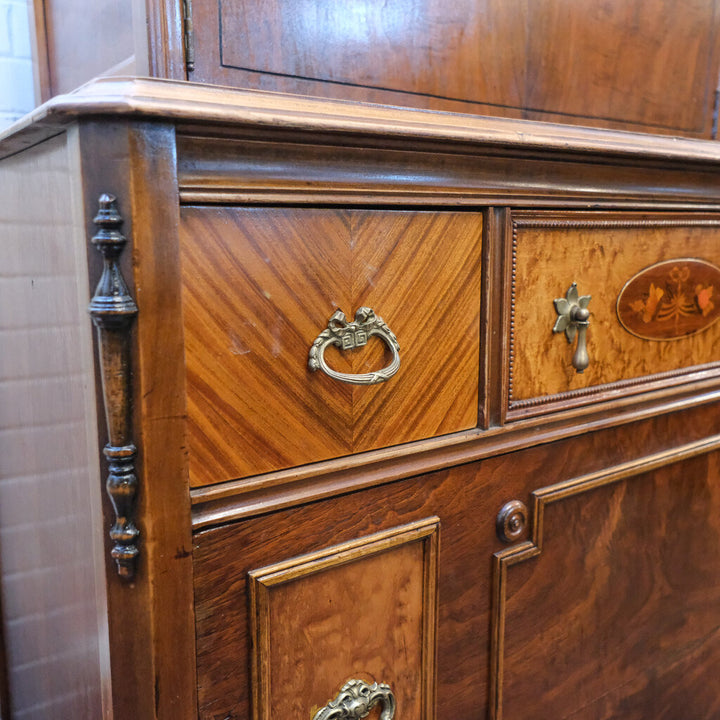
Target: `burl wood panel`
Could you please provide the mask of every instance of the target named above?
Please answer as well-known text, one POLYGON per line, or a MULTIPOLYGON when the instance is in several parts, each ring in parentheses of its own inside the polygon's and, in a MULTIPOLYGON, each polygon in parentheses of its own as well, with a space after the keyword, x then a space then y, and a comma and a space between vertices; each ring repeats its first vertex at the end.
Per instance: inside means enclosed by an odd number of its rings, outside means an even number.
MULTIPOLYGON (((626 330, 619 321, 616 309, 618 296, 627 282, 643 269, 662 261, 686 258, 700 258, 717 265, 720 261, 720 219, 671 216, 639 217, 597 214, 552 216, 539 214, 516 214, 514 218, 514 283, 511 303, 513 312, 510 408, 521 406, 523 400, 577 391, 715 362, 720 358, 720 327, 716 324, 694 335, 674 340, 650 340, 637 337, 626 330), (591 295, 588 337, 589 367, 580 375, 570 364, 575 346, 568 343, 563 333, 553 334, 552 329, 557 317, 552 299, 564 297, 572 281, 576 282, 581 295, 591 295)), ((708 285, 703 291, 716 300, 719 289, 708 285)), ((671 264, 666 281, 676 289, 671 264)), ((688 302, 694 305, 694 285, 689 291, 688 302)))
POLYGON ((341 687, 349 678, 388 684, 396 697, 397 713, 408 719, 429 720, 434 717, 433 689, 435 649, 434 645, 437 599, 437 556, 439 524, 437 517, 360 539, 249 573, 254 626, 253 641, 255 665, 254 718, 309 717, 335 697, 341 687))
POLYGON ((720 458, 714 452, 623 479, 566 490, 549 488, 539 493, 545 504, 538 556, 515 560, 506 570, 504 610, 504 661, 498 708, 492 720, 525 720, 531 707, 535 717, 592 720, 633 720, 719 717, 720 696, 713 678, 720 664, 720 552, 720 458))
MULTIPOLYGON (((191 484, 198 486, 474 427, 478 417, 481 216, 475 213, 185 207, 181 212, 181 252, 188 402, 188 443, 191 484), (371 306, 398 337, 402 367, 385 383, 365 387, 346 384, 307 368, 308 350, 337 308, 351 318, 360 306, 371 306)), ((373 338, 366 347, 343 353, 331 347, 325 354, 329 365, 342 372, 362 373, 390 364, 383 341, 373 338)))
POLYGON ((369 0, 347 4, 325 2, 193 0, 193 13, 196 36, 196 62, 190 80, 311 95, 466 112, 710 137, 718 58, 716 37, 718 28, 717 3, 698 0, 685 2, 634 0, 533 0, 406 0, 385 4, 369 0))
POLYGON ((102 488, 97 438, 91 325, 86 310, 90 292, 87 281, 85 235, 81 193, 76 182, 77 145, 64 134, 3 161, 0 167, 0 216, 4 233, 0 245, 0 348, 0 554, 2 574, 3 635, 6 644, 12 718, 101 718, 109 705, 109 651, 106 644, 107 631, 101 500, 102 488))
MULTIPOLYGON (((602 469, 645 453, 657 453, 676 442, 691 442, 720 431, 720 416, 716 403, 682 413, 665 415, 644 422, 568 440, 452 468, 222 526, 196 533, 193 556, 197 637, 199 718, 250 717, 252 643, 247 580, 248 571, 433 516, 439 516, 442 528, 438 564, 437 705, 439 718, 484 718, 488 700, 490 645, 491 567, 492 554, 506 547, 495 536, 495 517, 505 502, 514 498, 528 502, 531 490, 602 469)), ((694 535, 688 533, 696 515, 693 504, 682 533, 674 537, 678 564, 697 547, 694 535)), ((655 519, 650 513, 638 528, 639 535, 645 532, 656 538, 655 519)), ((563 582, 564 564, 556 563, 549 569, 556 582, 563 582)), ((690 498, 689 491, 677 492, 677 504, 690 498)), ((562 542, 569 544, 574 536, 562 533, 562 542)), ((679 587, 674 602, 685 602, 679 587)), ((698 567, 694 559, 688 573, 694 574, 698 567)), ((702 512, 700 523, 708 516, 702 512)))

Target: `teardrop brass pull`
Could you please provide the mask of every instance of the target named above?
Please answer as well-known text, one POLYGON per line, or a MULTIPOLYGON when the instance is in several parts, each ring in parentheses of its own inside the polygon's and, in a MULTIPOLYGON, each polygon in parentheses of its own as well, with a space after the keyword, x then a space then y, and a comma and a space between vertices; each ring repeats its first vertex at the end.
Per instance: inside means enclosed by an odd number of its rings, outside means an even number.
POLYGON ((308 366, 311 371, 321 370, 329 376, 340 381, 353 384, 366 385, 384 382, 393 376, 398 370, 400 366, 399 344, 395 335, 384 322, 371 308, 361 307, 356 312, 354 321, 349 323, 342 311, 337 310, 329 320, 327 328, 320 333, 311 346, 309 353, 308 366), (330 345, 334 345, 344 350, 365 346, 370 336, 376 336, 383 340, 392 352, 393 358, 390 365, 380 370, 362 374, 341 373, 330 368, 324 358, 325 349, 330 345))
POLYGON ((382 708, 379 720, 392 720, 395 712, 396 703, 395 698, 390 688, 387 684, 377 682, 369 684, 361 680, 351 679, 345 683, 336 697, 316 713, 312 720, 360 720, 366 717, 374 706, 381 702, 382 708))
POLYGON ((553 333, 565 332, 568 343, 572 343, 577 335, 577 347, 572 359, 572 365, 580 375, 589 366, 589 359, 586 336, 589 325, 590 312, 587 308, 591 299, 591 295, 579 296, 576 283, 574 281, 566 293, 566 298, 557 298, 553 302, 558 317, 553 328, 553 333))

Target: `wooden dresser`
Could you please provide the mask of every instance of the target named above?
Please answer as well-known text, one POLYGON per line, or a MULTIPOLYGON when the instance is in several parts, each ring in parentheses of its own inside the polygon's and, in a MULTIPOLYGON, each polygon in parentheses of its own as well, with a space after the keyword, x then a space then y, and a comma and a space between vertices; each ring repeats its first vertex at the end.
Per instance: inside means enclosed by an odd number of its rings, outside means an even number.
POLYGON ((720 147, 713 142, 322 100, 157 80, 103 79, 49 102, 0 141, 0 258, 2 357, 0 364, 0 500, 3 625, 12 718, 360 720, 370 708, 384 720, 712 719, 720 716, 720 409, 720 147))

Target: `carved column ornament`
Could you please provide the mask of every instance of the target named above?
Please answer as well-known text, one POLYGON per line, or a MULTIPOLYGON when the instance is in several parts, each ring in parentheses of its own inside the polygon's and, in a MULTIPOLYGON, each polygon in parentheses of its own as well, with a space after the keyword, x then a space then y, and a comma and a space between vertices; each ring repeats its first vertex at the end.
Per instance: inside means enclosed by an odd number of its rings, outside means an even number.
POLYGON ((103 256, 104 266, 97 288, 89 306, 89 311, 97 331, 108 440, 103 452, 108 460, 109 470, 106 487, 115 512, 115 521, 109 534, 114 543, 111 554, 117 564, 118 575, 129 580, 134 576, 139 533, 134 521, 134 510, 137 481, 135 470, 136 448, 132 440, 130 370, 130 327, 138 311, 122 275, 118 261, 127 240, 120 231, 123 221, 118 211, 115 196, 104 194, 99 197, 99 210, 93 222, 99 228, 91 241, 103 256))

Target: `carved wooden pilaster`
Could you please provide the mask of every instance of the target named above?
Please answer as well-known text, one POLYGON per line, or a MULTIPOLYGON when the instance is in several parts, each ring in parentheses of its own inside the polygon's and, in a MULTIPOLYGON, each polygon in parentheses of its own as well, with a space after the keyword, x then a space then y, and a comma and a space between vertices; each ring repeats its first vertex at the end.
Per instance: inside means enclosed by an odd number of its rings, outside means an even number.
POLYGON ((115 512, 115 522, 109 534, 114 543, 111 553, 117 564, 118 575, 129 580, 134 576, 139 533, 134 520, 134 510, 137 481, 135 470, 136 449, 132 437, 132 417, 130 375, 130 327, 138 311, 122 275, 118 261, 127 240, 120 231, 123 221, 118 211, 115 197, 103 193, 99 199, 99 211, 93 222, 99 229, 91 241, 103 256, 104 266, 101 277, 89 307, 93 322, 97 328, 105 411, 109 442, 103 450, 110 466, 106 487, 115 512))

